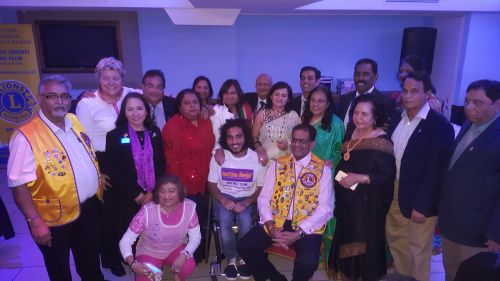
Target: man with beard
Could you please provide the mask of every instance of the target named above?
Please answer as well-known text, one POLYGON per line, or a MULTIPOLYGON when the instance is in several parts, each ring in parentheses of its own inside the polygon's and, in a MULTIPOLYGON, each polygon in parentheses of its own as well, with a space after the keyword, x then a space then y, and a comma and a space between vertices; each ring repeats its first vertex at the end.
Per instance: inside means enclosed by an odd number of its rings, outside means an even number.
POLYGON ((252 143, 251 130, 244 119, 229 119, 222 127, 219 142, 224 151, 225 157, 224 162, 220 167, 212 156, 208 181, 208 188, 214 199, 214 215, 220 221, 222 251, 227 261, 227 266, 224 272, 227 280, 235 280, 239 276, 243 279, 250 279, 250 273, 244 260, 237 253, 235 236, 232 229, 235 220, 238 226, 238 238, 243 237, 251 228, 253 218, 255 214, 255 204, 262 186, 265 169, 259 163, 257 153, 249 148, 252 143))
POLYGON ((98 197, 102 198, 99 169, 89 137, 75 115, 67 113, 71 104, 71 83, 62 76, 50 76, 41 80, 38 88, 40 107, 39 114, 18 129, 14 134, 9 144, 10 154, 7 171, 8 179, 16 204, 26 218, 33 238, 42 253, 50 280, 55 281, 72 281, 69 261, 70 249, 73 253, 76 269, 82 280, 89 281, 104 280, 100 269, 97 243, 99 230, 97 222, 100 214, 98 197))
POLYGON ((306 66, 301 68, 300 75, 300 85, 302 92, 301 96, 295 97, 292 101, 292 110, 296 111, 299 116, 301 116, 305 109, 305 104, 312 89, 319 85, 321 76, 321 72, 317 68, 310 66, 306 66))
POLYGON ((337 107, 337 114, 343 121, 347 132, 349 121, 352 119, 349 115, 350 108, 353 100, 357 97, 364 94, 371 94, 378 98, 384 105, 385 116, 390 116, 394 113, 395 107, 395 102, 386 95, 382 93, 375 88, 375 83, 378 78, 378 63, 372 59, 366 58, 356 61, 354 72, 354 81, 356 90, 341 96, 339 104, 337 107))

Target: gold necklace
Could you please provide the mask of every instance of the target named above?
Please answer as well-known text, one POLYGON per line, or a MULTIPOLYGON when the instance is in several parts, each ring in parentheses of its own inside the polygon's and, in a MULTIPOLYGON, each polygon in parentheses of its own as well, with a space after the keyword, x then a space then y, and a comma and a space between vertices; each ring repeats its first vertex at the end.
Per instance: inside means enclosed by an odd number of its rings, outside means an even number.
POLYGON ((358 139, 358 140, 351 148, 350 145, 352 141, 352 138, 347 144, 346 151, 343 156, 343 158, 345 161, 349 161, 350 157, 350 152, 366 137, 364 136, 363 136, 358 139))

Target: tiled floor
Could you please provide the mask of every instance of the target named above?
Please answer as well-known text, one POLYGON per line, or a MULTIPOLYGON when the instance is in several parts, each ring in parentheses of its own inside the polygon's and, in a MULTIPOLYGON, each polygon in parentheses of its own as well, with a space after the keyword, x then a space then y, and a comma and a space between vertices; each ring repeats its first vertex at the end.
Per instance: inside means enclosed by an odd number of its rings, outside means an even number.
MULTIPOLYGON (((0 172, 0 195, 8 210, 16 232, 16 236, 9 240, 4 240, 0 237, 0 281, 49 281, 44 265, 42 255, 33 241, 26 223, 24 217, 16 207, 11 194, 6 185, 6 172, 3 168, 0 172)), ((441 256, 436 256, 432 258, 431 281, 440 281, 444 280, 444 270, 442 264, 441 256)), ((271 257, 272 261, 277 267, 282 272, 291 280, 292 262, 278 257, 271 257)), ((200 264, 192 276, 187 280, 198 281, 205 281, 210 280, 208 275, 209 269, 208 264, 200 264)), ((111 280, 129 281, 133 280, 133 276, 129 275, 119 278, 112 275, 109 270, 103 269, 103 273, 106 279, 111 280)), ((312 279, 318 281, 329 280, 323 270, 318 270, 312 279)), ((73 280, 80 280, 75 270, 74 266, 72 266, 73 280)), ((165 274, 166 280, 172 280, 169 273, 165 274)), ((225 280, 225 277, 219 277, 219 280, 225 280)), ((214 260, 214 256, 211 256, 211 260, 214 260)), ((214 250, 211 246, 212 255, 214 250)))

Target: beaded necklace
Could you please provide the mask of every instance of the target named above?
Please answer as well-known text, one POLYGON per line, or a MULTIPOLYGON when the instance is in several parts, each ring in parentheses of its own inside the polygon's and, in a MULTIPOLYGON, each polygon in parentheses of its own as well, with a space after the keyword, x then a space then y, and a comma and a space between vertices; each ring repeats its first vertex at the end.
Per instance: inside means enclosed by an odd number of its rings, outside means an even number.
MULTIPOLYGON (((286 115, 288 113, 285 111, 278 112, 274 117, 270 114, 274 111, 271 109, 265 109, 264 112, 264 122, 262 123, 269 123, 282 117, 286 115)), ((285 128, 286 118, 283 118, 283 122, 279 128, 279 133, 276 137, 277 139, 275 140, 281 140, 283 137, 285 130, 285 128)), ((271 136, 272 132, 272 127, 268 125, 267 131, 269 136, 271 136)), ((274 139, 271 141, 275 141, 274 139)))

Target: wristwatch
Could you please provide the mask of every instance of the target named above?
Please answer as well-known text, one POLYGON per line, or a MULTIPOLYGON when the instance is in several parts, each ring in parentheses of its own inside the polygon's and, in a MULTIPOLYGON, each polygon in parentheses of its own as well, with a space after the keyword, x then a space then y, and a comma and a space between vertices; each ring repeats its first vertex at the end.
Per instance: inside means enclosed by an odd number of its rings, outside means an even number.
POLYGON ((307 233, 305 233, 300 227, 297 231, 299 234, 301 238, 307 235, 307 233))

